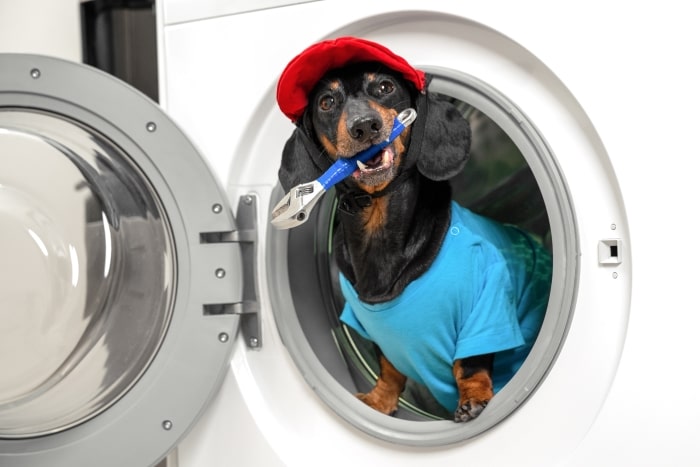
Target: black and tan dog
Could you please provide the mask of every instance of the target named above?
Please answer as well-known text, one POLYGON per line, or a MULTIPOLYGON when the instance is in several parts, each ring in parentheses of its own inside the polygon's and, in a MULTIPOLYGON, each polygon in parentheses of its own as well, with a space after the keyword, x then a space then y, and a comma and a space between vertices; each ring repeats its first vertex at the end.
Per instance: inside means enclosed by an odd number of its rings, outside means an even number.
MULTIPOLYGON (((283 74, 278 87, 279 106, 298 126, 284 148, 279 175, 281 184, 286 191, 297 184, 314 180, 338 158, 347 158, 388 137, 396 114, 410 106, 418 111, 418 119, 375 158, 359 166, 353 175, 338 185, 340 223, 333 240, 337 263, 346 284, 345 296, 373 312, 402 299, 404 292, 420 278, 432 275, 448 291, 433 301, 437 307, 452 286, 440 272, 428 273, 435 264, 450 229, 465 229, 461 223, 456 228, 449 179, 462 170, 468 158, 471 134, 468 124, 453 105, 427 92, 427 77, 381 45, 355 38, 342 38, 314 45, 293 60, 283 74)), ((440 310, 427 312, 430 305, 399 321, 415 329, 378 330, 350 310, 343 313, 343 319, 377 344, 380 350, 380 377, 371 392, 357 396, 368 405, 386 414, 395 412, 408 375, 424 383, 454 415, 455 421, 466 421, 478 416, 494 395, 492 376, 495 354, 534 340, 537 330, 528 331, 531 336, 522 340, 519 333, 509 345, 498 342, 487 352, 476 354, 450 355, 466 333, 458 329, 482 318, 464 317, 480 297, 469 291, 469 303, 451 305, 462 324, 453 324, 448 311, 443 326, 440 310), (453 403, 436 395, 442 390, 431 387, 432 375, 424 376, 420 373, 441 366, 436 372, 450 373, 455 396, 453 403), (441 357, 427 356, 426 370, 416 369, 411 361, 414 355, 441 353, 441 357), (398 358, 397 366, 388 358, 397 346, 409 349, 398 358), (432 327, 444 328, 439 336, 414 337, 430 331, 432 327)), ((465 263, 464 282, 484 282, 479 272, 465 263)), ((510 297, 512 305, 507 313, 517 315, 519 298, 510 297)), ((510 322, 522 321, 519 316, 512 316, 510 322)))

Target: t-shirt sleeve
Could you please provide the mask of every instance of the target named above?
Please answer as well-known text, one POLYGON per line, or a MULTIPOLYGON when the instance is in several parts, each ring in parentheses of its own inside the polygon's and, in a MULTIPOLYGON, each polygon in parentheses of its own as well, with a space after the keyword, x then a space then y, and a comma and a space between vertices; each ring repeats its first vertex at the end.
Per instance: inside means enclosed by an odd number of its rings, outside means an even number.
POLYGON ((477 248, 472 256, 474 271, 484 271, 483 275, 476 272, 470 280, 472 284, 472 308, 464 307, 461 326, 458 332, 458 339, 454 358, 456 359, 502 351, 518 347, 525 344, 517 318, 515 293, 505 259, 501 255, 487 247, 477 248))
POLYGON ((363 337, 366 339, 371 339, 362 325, 358 320, 349 303, 346 302, 344 306, 343 310, 340 316, 340 320, 348 326, 352 328, 356 331, 363 337))

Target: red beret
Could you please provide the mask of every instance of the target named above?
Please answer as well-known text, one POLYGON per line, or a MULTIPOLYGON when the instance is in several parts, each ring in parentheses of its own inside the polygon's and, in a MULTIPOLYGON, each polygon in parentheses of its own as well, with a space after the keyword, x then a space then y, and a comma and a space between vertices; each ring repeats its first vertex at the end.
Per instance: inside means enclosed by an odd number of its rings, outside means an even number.
POLYGON ((282 112, 294 122, 301 118, 307 105, 307 96, 318 82, 328 71, 354 63, 371 61, 378 62, 399 73, 407 80, 415 85, 416 89, 422 92, 425 87, 425 75, 422 71, 415 69, 404 59, 383 46, 374 42, 354 37, 342 37, 320 42, 309 47, 291 60, 282 73, 277 86, 277 101, 282 112))

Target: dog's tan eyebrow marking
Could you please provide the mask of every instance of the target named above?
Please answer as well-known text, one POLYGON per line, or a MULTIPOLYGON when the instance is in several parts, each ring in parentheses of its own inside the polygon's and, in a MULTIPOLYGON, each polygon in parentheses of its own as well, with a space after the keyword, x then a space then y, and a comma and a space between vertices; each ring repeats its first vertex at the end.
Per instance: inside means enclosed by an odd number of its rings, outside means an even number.
POLYGON ((341 85, 340 80, 336 79, 329 83, 328 88, 331 90, 335 90, 339 89, 341 85))

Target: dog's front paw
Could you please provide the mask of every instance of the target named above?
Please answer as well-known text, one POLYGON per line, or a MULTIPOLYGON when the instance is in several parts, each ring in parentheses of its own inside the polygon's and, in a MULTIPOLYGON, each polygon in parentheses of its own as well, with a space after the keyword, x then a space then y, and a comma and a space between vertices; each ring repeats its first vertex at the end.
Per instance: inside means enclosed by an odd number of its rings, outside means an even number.
POLYGON ((466 422, 471 420, 479 416, 487 405, 489 400, 481 400, 471 399, 465 401, 455 410, 454 417, 454 422, 466 422))
POLYGON ((378 391, 373 390, 368 393, 360 393, 356 394, 356 397, 367 405, 380 412, 387 415, 393 415, 398 409, 398 398, 388 397, 378 394, 378 391))

